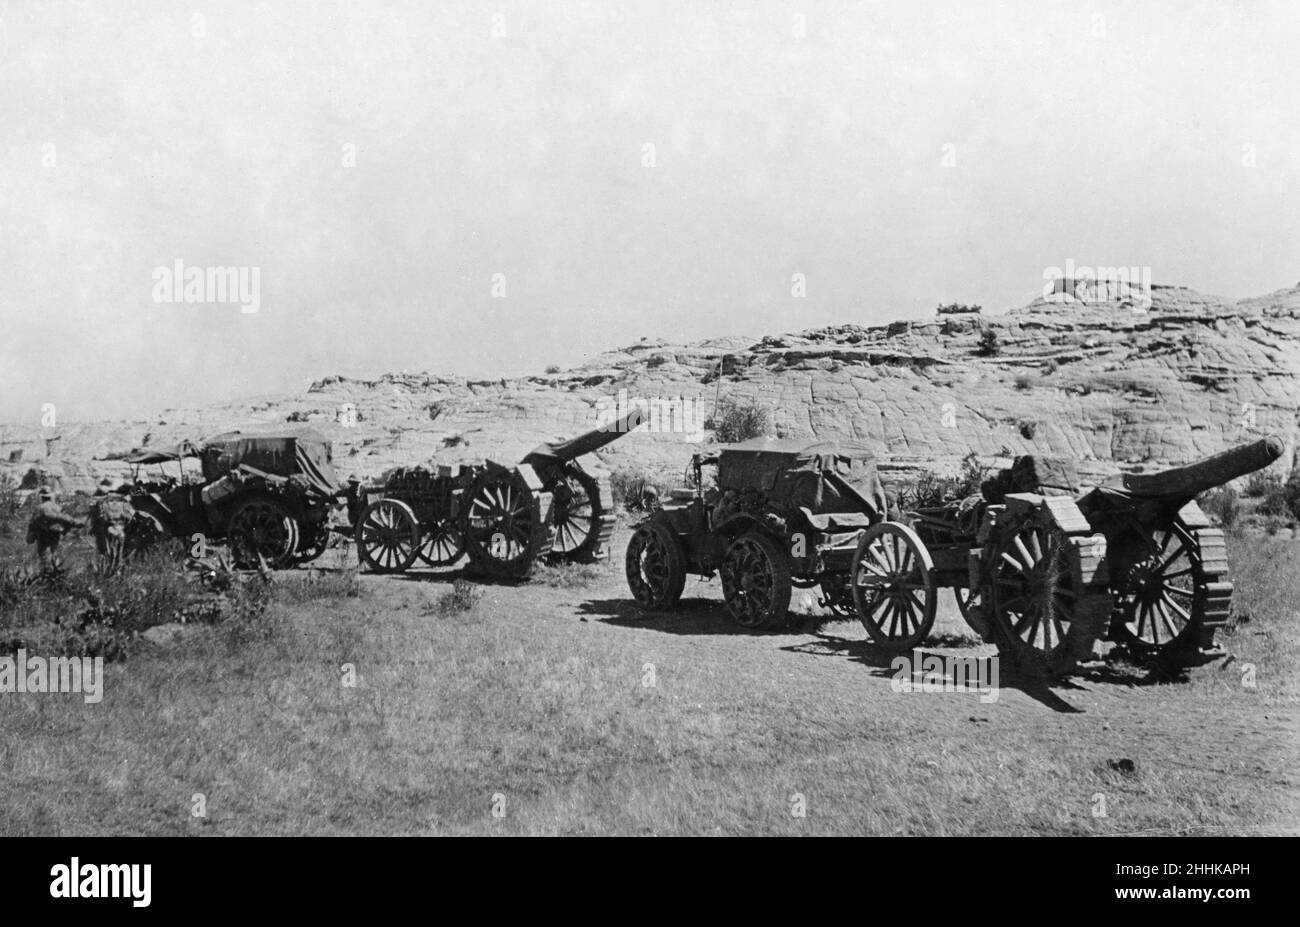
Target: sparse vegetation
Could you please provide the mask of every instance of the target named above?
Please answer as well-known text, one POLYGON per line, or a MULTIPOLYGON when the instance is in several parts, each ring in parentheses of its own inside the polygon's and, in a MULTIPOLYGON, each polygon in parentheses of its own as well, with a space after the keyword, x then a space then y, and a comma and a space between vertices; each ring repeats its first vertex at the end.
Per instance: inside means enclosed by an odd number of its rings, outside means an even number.
POLYGON ((977 455, 973 451, 963 458, 957 477, 943 477, 932 471, 923 471, 916 479, 898 488, 896 493, 897 503, 903 510, 937 506, 979 493, 985 471, 977 455))
POLYGON ((996 329, 989 327, 984 327, 978 340, 978 344, 976 353, 980 356, 998 356, 1001 352, 1001 343, 996 329))
POLYGON ((673 478, 670 474, 649 471, 633 466, 624 466, 616 469, 610 476, 610 483, 615 506, 630 511, 643 511, 643 494, 647 488, 655 490, 662 499, 670 489, 681 483, 682 477, 673 478))
POLYGON ((765 436, 772 432, 772 416, 771 409, 755 400, 727 399, 721 402, 713 417, 706 423, 706 427, 713 430, 715 440, 720 443, 731 444, 765 436))
POLYGON ((965 314, 970 313, 977 314, 982 311, 982 305, 969 305, 953 303, 951 304, 940 304, 935 311, 940 315, 965 314))
POLYGON ((1225 531, 1232 532, 1237 526, 1243 508, 1237 493, 1231 486, 1222 486, 1205 493, 1200 502, 1202 508, 1213 521, 1225 531))
POLYGON ((462 578, 457 578, 452 584, 450 589, 442 593, 433 601, 432 612, 439 617, 447 617, 472 611, 482 598, 484 593, 481 586, 462 578))
POLYGON ((1247 498, 1263 498, 1282 483, 1278 475, 1267 470, 1261 470, 1250 474, 1246 481, 1243 493, 1247 498))
POLYGON ((530 580, 552 588, 575 589, 589 588, 601 580, 609 571, 609 559, 600 562, 587 564, 573 563, 561 560, 537 563, 530 580))

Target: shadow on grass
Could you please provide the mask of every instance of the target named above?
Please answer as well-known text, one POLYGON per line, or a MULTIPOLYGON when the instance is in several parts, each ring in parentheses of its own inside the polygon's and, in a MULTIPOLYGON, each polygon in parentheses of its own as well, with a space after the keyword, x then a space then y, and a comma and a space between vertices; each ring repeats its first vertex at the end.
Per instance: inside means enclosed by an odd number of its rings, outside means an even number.
MULTIPOLYGON (((871 676, 893 680, 898 672, 894 662, 900 656, 911 657, 912 664, 919 671, 913 680, 919 684, 920 654, 916 651, 900 653, 882 648, 869 640, 845 638, 827 634, 817 634, 815 640, 782 648, 793 653, 846 658, 872 668, 871 676)), ((1069 679, 1055 679, 1008 669, 999 661, 996 683, 998 688, 1016 690, 1054 711, 1062 713, 1082 713, 1054 690, 1084 691, 1084 687, 1069 679)), ((933 678, 935 682, 959 689, 966 688, 968 679, 994 680, 990 656, 971 657, 975 664, 967 664, 965 678, 958 680, 956 666, 945 660, 941 674, 933 678)), ((926 649, 925 656, 945 656, 926 649)))
POLYGON ((587 600, 578 604, 578 613, 585 617, 595 617, 603 623, 623 627, 643 628, 667 633, 689 635, 744 635, 759 636, 776 633, 790 633, 790 629, 777 629, 772 631, 746 629, 736 624, 721 601, 698 598, 683 598, 672 611, 652 611, 644 609, 630 598, 587 600))

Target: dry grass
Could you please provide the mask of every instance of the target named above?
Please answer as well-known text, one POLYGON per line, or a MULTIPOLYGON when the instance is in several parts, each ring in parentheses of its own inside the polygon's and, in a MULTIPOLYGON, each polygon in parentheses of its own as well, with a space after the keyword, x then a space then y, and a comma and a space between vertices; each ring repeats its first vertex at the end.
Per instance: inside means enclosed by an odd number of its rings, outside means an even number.
POLYGON ((629 605, 617 569, 589 584, 474 585, 477 595, 432 581, 362 575, 359 594, 303 578, 304 591, 276 597, 297 579, 252 588, 239 614, 168 649, 147 649, 110 668, 100 705, 69 697, 0 697, 0 834, 534 834, 970 834, 1246 833, 1294 830, 1296 631, 1300 543, 1249 537, 1231 541, 1242 619, 1228 641, 1235 663, 1196 670, 1189 683, 1143 686, 1087 677, 1050 691, 1022 688, 1007 679, 998 702, 986 705, 973 695, 892 693, 888 660, 862 642, 862 629, 841 621, 813 633, 739 634, 722 613, 716 587, 691 581, 679 614, 648 617, 629 605), (190 814, 196 792, 207 799, 205 819, 190 814), (1242 686, 1240 668, 1255 665, 1255 688, 1242 686), (435 605, 448 596, 461 601, 446 615, 435 605), (1093 816, 1101 794, 1107 816, 1093 816))

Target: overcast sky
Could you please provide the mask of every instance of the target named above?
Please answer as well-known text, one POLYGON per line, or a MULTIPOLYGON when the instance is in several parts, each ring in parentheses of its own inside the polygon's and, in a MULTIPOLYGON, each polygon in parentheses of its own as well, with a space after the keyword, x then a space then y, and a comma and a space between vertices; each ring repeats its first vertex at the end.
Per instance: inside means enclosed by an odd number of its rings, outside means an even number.
POLYGON ((1229 296, 1256 296, 1300 281, 1300 3, 1036 2, 602 2, 277 3, 0 3, 0 420, 39 423, 42 403, 56 402, 61 419, 144 417, 163 408, 300 388, 319 376, 426 370, 484 376, 538 372, 649 336, 676 340, 928 315, 938 302, 977 302, 994 311, 1024 304, 1040 292, 1044 268, 1065 263, 1151 266, 1153 279, 1229 296), (177 262, 258 269, 261 309, 155 302, 154 270, 177 262), (804 274, 806 297, 792 296, 793 274, 804 274))

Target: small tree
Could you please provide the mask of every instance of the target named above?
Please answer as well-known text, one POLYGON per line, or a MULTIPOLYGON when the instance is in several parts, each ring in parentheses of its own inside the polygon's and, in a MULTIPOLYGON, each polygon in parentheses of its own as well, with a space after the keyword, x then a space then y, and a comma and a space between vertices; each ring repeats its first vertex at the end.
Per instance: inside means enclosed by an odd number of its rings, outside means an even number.
POLYGON ((706 425, 713 430, 717 441, 726 444, 735 443, 767 435, 771 429, 771 410, 754 400, 735 400, 727 399, 720 403, 713 417, 706 425))
POLYGON ((1001 353, 1001 346, 998 334, 996 329, 987 327, 983 329, 978 342, 977 354, 981 356, 995 356, 1001 353))

